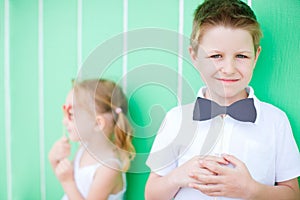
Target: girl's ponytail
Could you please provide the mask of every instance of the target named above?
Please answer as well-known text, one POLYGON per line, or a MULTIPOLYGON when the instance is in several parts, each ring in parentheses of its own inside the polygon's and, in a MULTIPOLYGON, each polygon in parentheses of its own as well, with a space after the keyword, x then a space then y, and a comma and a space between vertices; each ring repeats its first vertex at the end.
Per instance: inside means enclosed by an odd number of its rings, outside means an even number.
POLYGON ((121 111, 122 112, 116 113, 116 123, 114 129, 114 142, 117 147, 120 148, 120 155, 124 163, 123 164, 123 170, 127 171, 130 165, 130 161, 134 158, 135 154, 135 149, 133 145, 132 144, 132 137, 133 131, 127 118, 125 114, 121 111))

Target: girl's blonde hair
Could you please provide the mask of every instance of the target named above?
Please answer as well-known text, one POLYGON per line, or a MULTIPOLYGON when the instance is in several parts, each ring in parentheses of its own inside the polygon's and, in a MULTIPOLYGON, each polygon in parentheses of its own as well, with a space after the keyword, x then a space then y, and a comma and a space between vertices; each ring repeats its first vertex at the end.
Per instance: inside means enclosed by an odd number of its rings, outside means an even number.
POLYGON ((190 41, 190 43, 194 51, 197 52, 199 43, 206 29, 215 26, 223 26, 231 28, 239 28, 247 31, 251 34, 253 41, 255 53, 259 46, 262 35, 261 29, 259 24, 253 11, 247 4, 242 1, 238 0, 205 0, 203 4, 199 5, 194 14, 193 26, 190 41))
MULTIPOLYGON (((114 122, 114 131, 110 139, 113 144, 119 148, 120 152, 120 158, 123 163, 123 170, 127 170, 130 166, 130 161, 134 158, 135 154, 135 149, 132 143, 132 138, 133 130, 127 118, 128 106, 127 99, 120 86, 119 86, 114 82, 109 80, 101 79, 93 79, 89 80, 85 80, 81 82, 74 82, 74 91, 75 97, 83 93, 79 91, 83 91, 90 97, 84 96, 79 98, 79 100, 83 98, 87 99, 89 98, 93 99, 92 104, 94 114, 108 113, 112 113, 114 122)), ((91 106, 87 104, 87 109, 91 109, 91 106)))

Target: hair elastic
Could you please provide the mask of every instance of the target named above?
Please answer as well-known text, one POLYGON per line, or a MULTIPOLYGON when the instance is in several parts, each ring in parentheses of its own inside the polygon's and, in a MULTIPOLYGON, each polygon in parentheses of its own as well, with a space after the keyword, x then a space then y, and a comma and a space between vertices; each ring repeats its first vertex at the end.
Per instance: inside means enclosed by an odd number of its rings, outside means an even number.
POLYGON ((117 107, 115 110, 116 113, 119 114, 123 111, 122 110, 120 107, 117 107))

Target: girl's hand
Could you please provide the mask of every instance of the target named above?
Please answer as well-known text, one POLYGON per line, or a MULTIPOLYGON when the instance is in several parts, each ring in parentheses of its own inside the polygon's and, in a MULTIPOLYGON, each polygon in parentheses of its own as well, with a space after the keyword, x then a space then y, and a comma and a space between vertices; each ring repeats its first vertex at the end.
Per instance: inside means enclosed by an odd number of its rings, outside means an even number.
POLYGON ((251 176, 245 164, 241 161, 235 157, 231 155, 223 155, 223 158, 230 163, 233 167, 228 166, 219 164, 213 161, 205 160, 201 163, 201 167, 213 172, 213 174, 204 174, 196 173, 192 176, 199 182, 190 184, 192 188, 199 190, 203 193, 210 196, 220 196, 234 198, 240 198, 245 199, 249 198, 249 188, 256 184, 254 180, 251 176))
POLYGON ((49 160, 51 164, 53 169, 55 169, 58 163, 62 160, 66 158, 70 155, 71 146, 67 137, 64 136, 56 142, 54 144, 51 149, 49 153, 49 160))
POLYGON ((63 184, 65 183, 74 182, 74 172, 72 163, 66 158, 62 160, 61 160, 57 166, 56 166, 55 170, 55 174, 60 182, 63 184))
POLYGON ((217 165, 224 164, 222 165, 227 165, 229 162, 225 160, 225 159, 221 157, 211 156, 204 156, 206 157, 200 156, 195 156, 187 162, 174 170, 175 171, 171 172, 172 182, 176 184, 179 187, 189 187, 191 183, 193 183, 197 184, 201 182, 195 175, 200 176, 198 177, 207 176, 213 176, 215 173, 204 166, 201 164, 205 161, 204 160, 208 161, 217 165))

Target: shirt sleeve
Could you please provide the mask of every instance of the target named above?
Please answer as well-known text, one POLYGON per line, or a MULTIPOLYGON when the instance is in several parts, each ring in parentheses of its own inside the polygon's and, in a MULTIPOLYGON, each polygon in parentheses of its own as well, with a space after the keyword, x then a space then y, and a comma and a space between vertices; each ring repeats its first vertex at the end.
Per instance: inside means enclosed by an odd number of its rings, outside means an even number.
POLYGON ((277 140, 276 166, 276 176, 275 181, 278 182, 286 181, 300 176, 300 156, 299 151, 297 145, 293 136, 292 130, 288 119, 285 113, 281 122, 279 132, 278 131, 279 136, 277 140))
POLYGON ((177 134, 180 128, 181 116, 180 111, 177 107, 168 112, 160 127, 153 144, 150 153, 146 162, 147 166, 154 172, 159 175, 164 176, 175 168, 177 167, 177 156, 174 150, 174 142, 176 139, 177 134))

